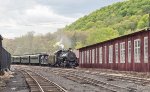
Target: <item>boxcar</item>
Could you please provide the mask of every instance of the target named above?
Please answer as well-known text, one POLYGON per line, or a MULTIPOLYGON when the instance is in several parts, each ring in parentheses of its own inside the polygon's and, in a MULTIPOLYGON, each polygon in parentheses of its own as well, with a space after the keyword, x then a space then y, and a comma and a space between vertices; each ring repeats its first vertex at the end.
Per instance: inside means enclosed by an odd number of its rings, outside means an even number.
POLYGON ((87 67, 94 68, 102 68, 118 70, 130 71, 134 71, 149 72, 150 70, 150 29, 144 29, 134 33, 126 35, 116 38, 106 41, 88 46, 83 47, 79 49, 79 62, 80 67, 84 67, 89 68, 87 67))

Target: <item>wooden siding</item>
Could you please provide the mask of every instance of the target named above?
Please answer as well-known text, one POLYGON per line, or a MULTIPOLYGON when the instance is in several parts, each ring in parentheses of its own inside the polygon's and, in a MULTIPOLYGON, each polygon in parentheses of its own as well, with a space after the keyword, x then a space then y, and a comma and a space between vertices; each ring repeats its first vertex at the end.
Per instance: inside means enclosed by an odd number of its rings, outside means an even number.
MULTIPOLYGON (((148 29, 147 29, 135 33, 120 37, 110 40, 100 43, 99 43, 89 46, 84 47, 79 49, 79 53, 80 52, 84 52, 84 57, 83 55, 84 61, 82 63, 80 63, 80 67, 91 68, 103 68, 116 70, 131 71, 145 72, 149 72, 150 70, 150 39, 150 30, 148 29), (134 57, 134 42, 136 39, 140 39, 140 61, 139 63, 135 62, 134 57), (144 60, 144 37, 148 37, 148 63, 145 63, 144 60), (125 42, 125 63, 121 62, 120 59, 120 43, 123 43, 121 42, 125 42), (109 63, 109 46, 111 45, 113 46, 113 50, 112 55, 113 53, 112 63, 109 63), (128 61, 128 41, 131 41, 131 62, 128 61), (118 43, 118 63, 116 63, 116 59, 115 44, 118 43), (99 54, 100 54, 99 49, 101 46, 102 48, 102 63, 100 63, 100 59, 99 54), (93 49, 94 51, 94 55, 92 55, 93 53, 93 49), (105 50, 105 45, 106 47, 106 53, 105 50), (89 54, 87 55, 87 50, 89 54), (105 61, 106 58, 106 63, 105 61), (92 57, 93 56, 95 57, 92 57), (90 60, 87 60, 88 59, 90 60), (92 61, 93 60, 95 61, 92 61)), ((82 58, 82 54, 80 53, 79 58, 82 58)), ((81 59, 79 59, 79 63, 80 61, 81 62, 81 59)))

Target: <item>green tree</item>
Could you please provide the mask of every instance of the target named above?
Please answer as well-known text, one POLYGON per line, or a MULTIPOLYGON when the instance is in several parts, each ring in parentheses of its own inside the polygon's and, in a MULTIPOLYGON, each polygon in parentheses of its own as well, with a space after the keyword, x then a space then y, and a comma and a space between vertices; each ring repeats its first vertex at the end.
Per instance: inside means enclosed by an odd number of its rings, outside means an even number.
POLYGON ((148 14, 147 14, 143 16, 142 16, 139 22, 138 23, 137 27, 140 29, 146 27, 148 27, 148 22, 149 18, 148 20, 148 14))
POLYGON ((88 44, 91 44, 100 42, 114 38, 118 36, 119 35, 118 31, 114 30, 111 28, 102 28, 95 31, 92 31, 88 38, 87 39, 88 44))

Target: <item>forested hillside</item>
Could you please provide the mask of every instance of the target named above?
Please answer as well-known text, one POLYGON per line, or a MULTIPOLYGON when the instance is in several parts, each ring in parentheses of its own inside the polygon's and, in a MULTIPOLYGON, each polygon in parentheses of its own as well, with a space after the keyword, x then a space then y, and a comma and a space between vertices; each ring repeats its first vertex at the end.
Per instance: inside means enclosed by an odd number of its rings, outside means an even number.
POLYGON ((150 0, 125 0, 127 1, 117 3, 109 6, 107 6, 95 11, 90 14, 83 17, 79 19, 75 22, 56 32, 52 34, 50 33, 45 34, 47 35, 40 35, 34 36, 34 32, 30 32, 25 35, 21 37, 16 38, 12 40, 6 39, 4 39, 4 47, 9 50, 12 54, 24 54, 28 53, 49 52, 54 52, 57 48, 58 47, 54 47, 54 44, 62 39, 62 42, 65 46, 65 48, 71 47, 73 48, 77 48, 99 42, 117 37, 126 34, 136 31, 143 28, 148 27, 148 13, 150 13, 150 0))
POLYGON ((3 41, 3 47, 9 51, 12 55, 31 54, 45 52, 50 54, 54 52, 59 49, 60 49, 60 46, 58 46, 58 43, 64 45, 64 49, 67 49, 71 47, 74 47, 75 45, 76 40, 83 40, 81 39, 86 38, 85 33, 86 32, 65 32, 60 29, 60 30, 56 31, 58 32, 52 33, 48 33, 44 35, 40 34, 42 35, 35 35, 35 33, 31 31, 24 35, 20 37, 18 37, 14 39, 8 39, 4 38, 3 41))
POLYGON ((117 3, 100 9, 95 11, 88 15, 81 18, 75 22, 68 26, 66 26, 64 30, 67 31, 75 31, 79 32, 81 31, 88 32, 87 37, 86 39, 85 37, 86 42, 83 40, 77 42, 80 48, 80 46, 81 46, 95 43, 110 39, 115 37, 133 32, 139 29, 141 29, 145 27, 148 27, 148 13, 150 13, 150 0, 125 0, 127 1, 117 3))

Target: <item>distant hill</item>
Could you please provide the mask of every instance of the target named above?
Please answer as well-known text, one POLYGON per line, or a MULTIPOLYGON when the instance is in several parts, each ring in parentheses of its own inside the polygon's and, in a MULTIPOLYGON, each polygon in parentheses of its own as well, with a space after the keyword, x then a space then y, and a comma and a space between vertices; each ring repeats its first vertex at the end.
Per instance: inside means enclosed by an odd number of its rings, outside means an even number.
POLYGON ((83 31, 87 33, 87 38, 83 41, 79 41, 78 40, 77 45, 80 45, 76 47, 80 47, 82 46, 99 42, 110 39, 115 37, 133 32, 139 29, 141 29, 145 27, 148 27, 148 13, 150 13, 150 0, 127 0, 123 2, 119 2, 112 5, 107 6, 95 11, 90 14, 83 17, 79 19, 75 22, 70 25, 69 25, 64 28, 64 31, 74 31, 79 32, 83 31))
POLYGON ((32 31, 30 32, 25 35, 16 38, 11 40, 12 39, 4 39, 3 42, 3 47, 5 47, 11 54, 16 55, 31 53, 37 53, 42 52, 53 53, 57 48, 53 45, 57 42, 61 40, 59 39, 63 39, 63 45, 64 43, 66 49, 70 47, 73 48, 78 48, 95 43, 110 39, 126 34, 133 32, 137 30, 148 26, 148 12, 150 12, 150 0, 129 0, 127 1, 121 2, 111 5, 107 6, 95 11, 90 14, 83 17, 79 19, 75 22, 70 25, 65 27, 64 29, 60 29, 56 32, 52 34, 50 33, 45 34, 47 35, 39 35, 35 36, 32 31))

